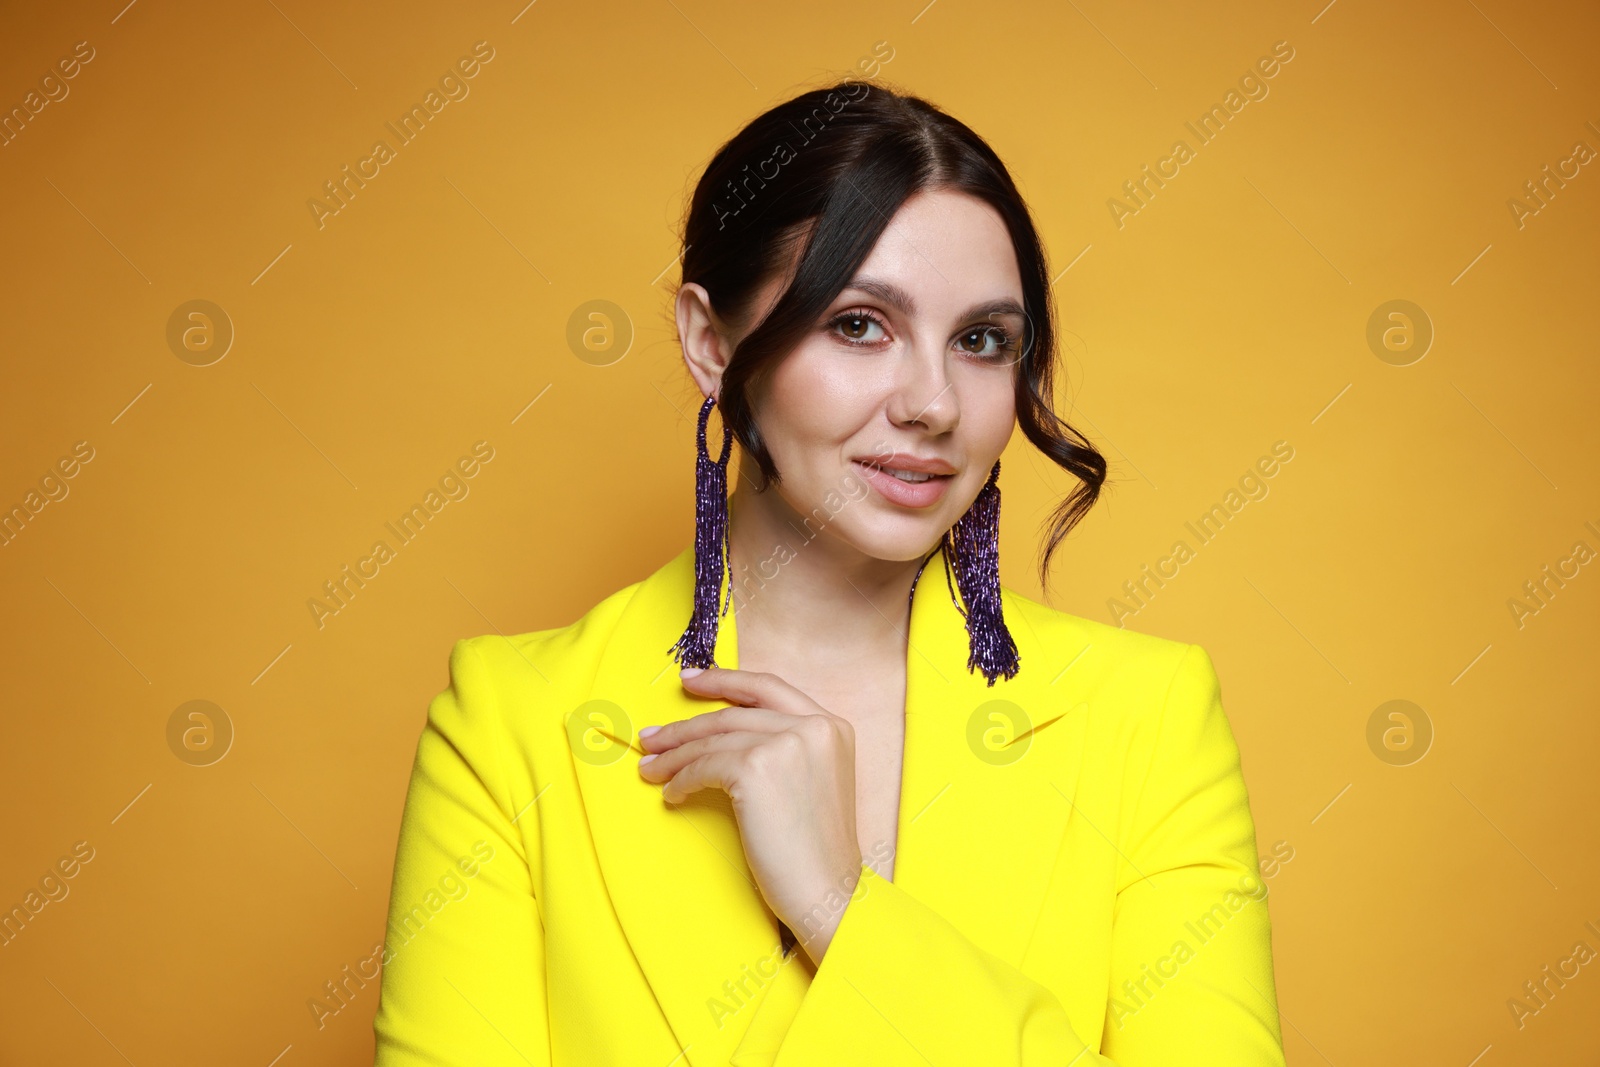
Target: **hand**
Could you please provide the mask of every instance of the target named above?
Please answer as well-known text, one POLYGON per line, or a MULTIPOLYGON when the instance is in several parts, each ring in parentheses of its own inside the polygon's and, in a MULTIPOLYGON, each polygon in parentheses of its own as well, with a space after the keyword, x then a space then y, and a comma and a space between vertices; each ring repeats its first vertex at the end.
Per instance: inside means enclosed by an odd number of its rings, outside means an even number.
POLYGON ((857 832, 855 804, 855 742, 853 726, 775 674, 712 667, 681 681, 693 693, 726 700, 732 705, 664 725, 640 739, 648 754, 641 759, 640 772, 647 780, 664 782, 662 798, 670 804, 707 787, 721 788, 732 800, 748 865, 769 908, 795 935, 815 963, 820 963, 861 873, 862 858, 857 832))

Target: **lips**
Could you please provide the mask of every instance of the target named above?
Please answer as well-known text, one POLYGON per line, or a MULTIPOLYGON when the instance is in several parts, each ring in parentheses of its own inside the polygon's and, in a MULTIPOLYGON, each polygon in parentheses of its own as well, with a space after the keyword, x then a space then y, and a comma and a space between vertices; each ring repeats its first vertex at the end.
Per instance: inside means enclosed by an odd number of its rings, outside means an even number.
POLYGON ((889 472, 905 472, 952 476, 958 472, 950 463, 936 457, 923 457, 908 453, 895 452, 887 455, 862 456, 854 457, 855 462, 870 466, 874 466, 889 472))
POLYGON ((870 485, 888 502, 904 507, 920 509, 929 507, 939 502, 947 490, 955 472, 949 464, 937 459, 897 454, 893 457, 876 457, 853 460, 870 485), (918 480, 897 477, 895 472, 903 472, 918 480))

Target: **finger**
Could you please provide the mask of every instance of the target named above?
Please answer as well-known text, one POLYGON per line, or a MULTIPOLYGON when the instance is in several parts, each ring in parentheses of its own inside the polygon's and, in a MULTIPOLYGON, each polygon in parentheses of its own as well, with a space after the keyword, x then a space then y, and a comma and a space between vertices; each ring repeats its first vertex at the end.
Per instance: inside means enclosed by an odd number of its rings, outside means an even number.
POLYGON ((733 797, 743 777, 747 748, 734 748, 710 752, 688 762, 662 789, 663 800, 674 805, 692 794, 708 788, 717 788, 733 797))
POLYGON ((663 725, 648 736, 641 734, 640 743, 646 752, 662 752, 694 739, 732 730, 745 730, 771 733, 793 724, 793 717, 766 708, 734 706, 718 709, 663 725))
POLYGON ((793 713, 814 713, 821 709, 804 693, 776 674, 725 668, 707 668, 698 674, 686 677, 680 676, 683 685, 696 693, 721 696, 731 702, 749 706, 760 706, 793 713))
POLYGON ((694 739, 660 753, 650 753, 641 758, 639 768, 642 777, 649 781, 664 782, 675 776, 692 761, 714 751, 749 748, 771 735, 765 733, 748 731, 728 731, 694 739))

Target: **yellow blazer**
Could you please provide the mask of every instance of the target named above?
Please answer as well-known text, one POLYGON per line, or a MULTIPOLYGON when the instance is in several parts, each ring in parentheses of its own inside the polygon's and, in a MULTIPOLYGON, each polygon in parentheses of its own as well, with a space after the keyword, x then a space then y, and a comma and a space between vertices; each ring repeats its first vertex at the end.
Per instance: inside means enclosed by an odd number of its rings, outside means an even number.
MULTIPOLYGON (((1020 652, 1020 674, 991 686, 967 669, 968 639, 938 552, 916 585, 910 617, 903 778, 892 882, 864 862, 855 894, 829 903, 845 910, 820 968, 800 950, 783 955, 777 922, 753 883, 727 795, 710 789, 673 808, 637 772, 637 731, 724 706, 684 690, 669 652, 691 613, 694 558, 689 547, 649 576, 607 597, 572 625, 523 635, 464 638, 450 652, 450 686, 432 700, 417 750, 399 836, 375 1030, 377 1067, 626 1065, 644 1067, 837 1067, 841 1065, 1235 1067, 1284 1064, 1271 957, 1269 918, 1245 783, 1211 659, 1203 649, 1064 614, 1003 587, 1003 613, 1020 652)), ((715 660, 737 668, 735 613, 721 620, 715 660)))

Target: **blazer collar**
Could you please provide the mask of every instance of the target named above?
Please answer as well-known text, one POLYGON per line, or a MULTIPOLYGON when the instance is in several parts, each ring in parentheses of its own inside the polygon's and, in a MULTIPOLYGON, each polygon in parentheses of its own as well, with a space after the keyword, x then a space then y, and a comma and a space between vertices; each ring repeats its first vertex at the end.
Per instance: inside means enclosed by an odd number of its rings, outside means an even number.
MULTIPOLYGON (((1071 683, 1052 684, 1082 648, 1041 643, 1034 623, 1046 609, 1002 586, 1004 615, 1019 651, 1020 673, 989 686, 981 671, 968 672, 968 635, 951 594, 942 547, 929 559, 913 594, 907 646, 905 739, 893 882, 942 915, 982 948, 1018 966, 1027 950, 1075 795, 1088 716, 1071 683), (997 753, 984 738, 1018 738, 997 753)), ((616 746, 610 754, 574 750, 574 767, 600 867, 621 927, 691 1067, 770 1065, 814 973, 802 949, 782 961, 777 924, 749 872, 729 798, 709 789, 671 807, 637 771, 638 753, 616 746)), ((687 718, 726 705, 685 691, 669 651, 689 619, 695 577, 692 544, 639 584, 608 638, 589 697, 614 703, 612 732, 637 746, 639 728, 687 718)), ((731 606, 720 622, 714 658, 721 667, 738 667, 736 616, 731 606)))

